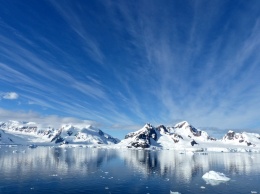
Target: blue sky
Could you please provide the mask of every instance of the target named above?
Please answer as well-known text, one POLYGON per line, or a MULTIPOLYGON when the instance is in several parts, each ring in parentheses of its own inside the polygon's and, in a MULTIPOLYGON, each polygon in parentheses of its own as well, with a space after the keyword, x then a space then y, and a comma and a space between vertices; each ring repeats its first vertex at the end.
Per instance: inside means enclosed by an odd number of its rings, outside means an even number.
POLYGON ((0 120, 14 119, 19 120, 34 120, 38 122, 79 122, 92 123, 111 134, 120 138, 130 131, 136 130, 147 122, 158 124, 173 125, 185 119, 196 127, 210 127, 212 133, 218 133, 228 129, 238 129, 259 132, 260 126, 260 13, 260 0, 243 1, 194 0, 146 1, 100 1, 96 0, 38 1, 30 0, 22 1, 14 0, 8 1, 0 0, 0 120))

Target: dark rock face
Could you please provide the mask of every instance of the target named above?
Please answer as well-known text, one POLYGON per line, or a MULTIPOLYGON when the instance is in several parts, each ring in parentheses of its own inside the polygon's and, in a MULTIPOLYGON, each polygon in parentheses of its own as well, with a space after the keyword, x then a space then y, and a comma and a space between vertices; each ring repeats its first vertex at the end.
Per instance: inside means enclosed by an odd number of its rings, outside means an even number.
POLYGON ((247 144, 247 146, 249 146, 253 144, 250 142, 246 142, 247 144))
POLYGON ((157 134, 155 129, 153 128, 152 127, 149 131, 149 135, 148 133, 149 137, 149 141, 150 143, 150 138, 151 138, 156 141, 157 139, 157 134))
POLYGON ((159 131, 161 131, 167 134, 168 133, 169 135, 169 132, 165 126, 163 125, 159 125, 156 129, 159 131))
POLYGON ((179 140, 184 138, 182 136, 175 133, 176 134, 173 134, 172 138, 174 142, 175 143, 179 143, 177 142, 181 141, 179 140))
POLYGON ((120 141, 115 138, 108 136, 108 138, 106 138, 116 144, 120 141))
POLYGON ((151 145, 147 142, 141 142, 143 143, 139 142, 134 142, 130 145, 136 148, 149 148, 150 146, 151 145))
POLYGON ((182 139, 184 138, 180 135, 176 135, 180 138, 182 139))
POLYGON ((73 133, 72 131, 68 131, 67 133, 70 137, 73 133))
POLYGON ((245 141, 247 144, 247 146, 251 146, 255 147, 256 145, 250 142, 246 141, 245 141))
POLYGON ((231 131, 227 133, 225 137, 229 140, 233 140, 235 136, 235 132, 231 131))
POLYGON ((157 139, 157 134, 155 130, 152 126, 148 124, 148 127, 147 125, 146 130, 137 135, 136 141, 137 140, 141 139, 145 141, 145 143, 142 143, 136 142, 132 144, 135 144, 131 146, 138 147, 146 148, 150 147, 151 144, 150 139, 151 138, 156 141, 157 139))
POLYGON ((198 137, 201 136, 201 131, 198 131, 197 129, 190 125, 189 127, 191 132, 193 133, 193 135, 198 137))
POLYGON ((209 140, 216 141, 216 138, 215 138, 208 136, 207 140, 208 139, 209 140))
POLYGON ((104 135, 103 131, 99 130, 99 132, 98 132, 100 136, 104 136, 104 135))
POLYGON ((64 142, 64 139, 63 138, 59 136, 55 141, 55 143, 60 143, 64 142))
POLYGON ((182 128, 186 123, 187 122, 183 122, 182 124, 177 127, 182 128))
POLYGON ((143 134, 139 134, 137 138, 140 139, 144 139, 144 140, 148 139, 147 135, 142 133, 143 134))
POLYGON ((56 140, 61 138, 60 135, 62 131, 62 129, 60 129, 56 135, 52 138, 51 142, 55 141, 55 143, 58 143, 60 141, 56 142, 58 141, 56 140))
POLYGON ((37 127, 29 126, 24 126, 20 128, 18 128, 19 131, 30 132, 37 132, 37 127))
POLYGON ((195 144, 199 144, 194 140, 192 142, 191 140, 191 145, 194 146, 195 144))
POLYGON ((135 133, 130 133, 125 136, 125 139, 130 138, 136 137, 135 138, 135 140, 131 143, 131 147, 132 146, 136 148, 149 148, 151 144, 151 139, 154 139, 152 140, 157 141, 158 139, 157 131, 161 131, 162 130, 166 132, 168 132, 168 130, 163 126, 159 126, 158 128, 154 128, 152 125, 148 124, 146 124, 145 129, 139 132, 135 133))

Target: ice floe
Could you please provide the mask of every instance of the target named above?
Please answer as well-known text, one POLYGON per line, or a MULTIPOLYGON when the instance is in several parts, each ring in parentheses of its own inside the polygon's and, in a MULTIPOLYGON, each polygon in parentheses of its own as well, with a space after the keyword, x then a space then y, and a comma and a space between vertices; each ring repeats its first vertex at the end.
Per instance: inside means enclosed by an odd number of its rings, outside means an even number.
POLYGON ((214 171, 210 171, 206 173, 201 177, 206 181, 206 183, 214 186, 219 184, 230 180, 230 178, 226 177, 226 175, 222 173, 214 171))
POLYGON ((170 191, 170 194, 182 194, 180 192, 170 191))

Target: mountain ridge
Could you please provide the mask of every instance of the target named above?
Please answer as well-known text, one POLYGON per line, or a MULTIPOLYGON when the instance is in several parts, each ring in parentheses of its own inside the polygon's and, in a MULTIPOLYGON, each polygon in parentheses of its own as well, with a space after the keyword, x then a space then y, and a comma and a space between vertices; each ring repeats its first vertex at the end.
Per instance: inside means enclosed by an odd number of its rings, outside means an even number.
POLYGON ((106 133, 101 130, 90 125, 86 125, 85 127, 77 125, 67 124, 63 124, 60 128, 46 127, 42 127, 38 124, 34 122, 29 122, 9 121, 0 123, 1 136, 0 137, 0 143, 10 143, 25 144, 34 143, 59 145, 64 144, 114 144, 119 142, 119 140, 106 133), (24 140, 19 139, 18 141, 14 141, 20 137, 24 138, 24 140), (3 142, 3 137, 5 137, 3 142))
POLYGON ((216 150, 219 148, 225 148, 234 149, 241 148, 245 149, 249 148, 253 148, 260 149, 260 135, 256 133, 252 133, 242 132, 243 133, 228 132, 224 135, 222 139, 217 139, 208 135, 206 131, 198 129, 193 126, 186 121, 183 121, 178 123, 172 127, 165 127, 164 125, 160 125, 157 127, 152 126, 151 124, 147 124, 142 128, 134 132, 128 133, 122 141, 117 144, 118 147, 137 148, 149 148, 160 147, 166 149, 179 149, 188 148, 186 149, 216 150))
POLYGON ((7 122, 0 122, 0 144, 11 144, 26 145, 30 144, 45 145, 63 145, 68 144, 108 146, 112 146, 112 148, 120 148, 155 149, 186 149, 209 150, 217 150, 236 149, 240 148, 247 149, 260 149, 260 134, 244 132, 238 133, 230 130, 220 139, 213 138, 205 131, 197 128, 193 126, 186 121, 179 122, 172 127, 167 127, 163 125, 160 125, 156 127, 148 123, 146 124, 139 130, 126 134, 124 139, 120 141, 112 136, 93 126, 89 125, 62 124, 60 128, 46 127, 41 127, 41 125, 34 122, 29 122, 9 121, 7 122))

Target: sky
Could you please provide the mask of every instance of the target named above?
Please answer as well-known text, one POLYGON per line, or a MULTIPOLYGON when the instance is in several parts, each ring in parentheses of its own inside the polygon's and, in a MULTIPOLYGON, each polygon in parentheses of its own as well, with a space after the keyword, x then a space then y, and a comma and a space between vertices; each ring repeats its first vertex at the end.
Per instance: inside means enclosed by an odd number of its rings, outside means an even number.
POLYGON ((0 121, 17 120, 42 122, 57 125, 65 122, 93 124, 115 137, 123 138, 128 132, 137 130, 146 123, 174 126, 178 122, 185 120, 196 127, 207 128, 214 134, 223 133, 228 129, 246 130, 259 133, 260 125, 260 1, 229 0, 224 1, 214 0, 165 0, 161 1, 153 0, 123 0, 117 1, 85 0, 39 0, 11 1, 0 0, 0 121))

